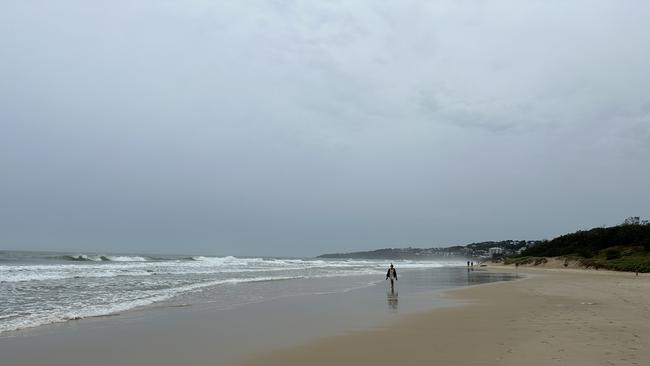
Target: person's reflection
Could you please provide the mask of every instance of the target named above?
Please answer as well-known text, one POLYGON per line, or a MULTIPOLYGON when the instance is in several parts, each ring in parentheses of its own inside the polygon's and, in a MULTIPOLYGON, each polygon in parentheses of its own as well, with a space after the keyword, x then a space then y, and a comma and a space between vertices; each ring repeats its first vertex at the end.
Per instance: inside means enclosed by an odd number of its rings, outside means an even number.
POLYGON ((390 289, 387 293, 387 302, 390 310, 394 312, 398 312, 398 292, 393 289, 390 289))

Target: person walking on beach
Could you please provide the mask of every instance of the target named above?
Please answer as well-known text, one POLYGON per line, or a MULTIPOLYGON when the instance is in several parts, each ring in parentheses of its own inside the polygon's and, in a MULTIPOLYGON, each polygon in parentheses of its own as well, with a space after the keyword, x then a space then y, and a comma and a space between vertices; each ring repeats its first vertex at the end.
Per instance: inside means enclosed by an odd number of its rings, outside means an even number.
POLYGON ((386 280, 390 279, 391 287, 392 290, 394 287, 394 281, 397 281, 397 275, 396 270, 391 262, 390 268, 389 268, 386 276, 386 280))

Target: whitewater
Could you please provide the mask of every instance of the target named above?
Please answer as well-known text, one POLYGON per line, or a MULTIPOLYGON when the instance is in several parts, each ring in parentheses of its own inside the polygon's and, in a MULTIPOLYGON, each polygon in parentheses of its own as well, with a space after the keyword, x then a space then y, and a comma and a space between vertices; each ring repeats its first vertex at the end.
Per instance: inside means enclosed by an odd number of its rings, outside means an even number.
MULTIPOLYGON (((0 333, 90 317, 109 315, 166 302, 190 295, 199 295, 229 305, 261 300, 278 292, 265 291, 272 283, 280 281, 299 281, 346 276, 360 281, 345 281, 358 285, 363 283, 372 284, 367 279, 381 280, 389 262, 376 260, 327 260, 308 258, 253 258, 205 256, 164 256, 58 253, 0 252, 0 333)), ((462 262, 457 259, 436 261, 394 261, 398 269, 417 269, 460 266, 462 262)), ((293 288, 305 288, 296 282, 284 287, 290 296, 293 288)), ((346 291, 350 287, 340 286, 334 291, 346 291)))

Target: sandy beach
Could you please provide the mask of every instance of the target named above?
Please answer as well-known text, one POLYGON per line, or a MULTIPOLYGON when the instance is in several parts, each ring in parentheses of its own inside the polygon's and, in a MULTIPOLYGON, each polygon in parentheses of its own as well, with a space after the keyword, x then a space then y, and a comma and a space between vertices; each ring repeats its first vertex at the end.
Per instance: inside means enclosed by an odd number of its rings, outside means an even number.
MULTIPOLYGON (((629 273, 557 268, 551 262, 547 268, 519 268, 519 280, 481 284, 488 281, 509 279, 515 268, 499 266, 468 272, 463 268, 431 270, 403 271, 394 296, 383 283, 347 291, 281 297, 225 309, 215 307, 212 302, 197 303, 190 298, 177 300, 195 304, 190 306, 162 305, 106 317, 100 317, 24 330, 0 338, 0 351, 4 365, 42 365, 57 366, 81 364, 90 359, 97 365, 225 365, 250 366, 273 365, 602 365, 647 365, 650 358, 650 275, 629 273)), ((257 285, 282 295, 287 288, 303 286, 307 289, 337 287, 348 282, 351 278, 332 278, 302 282, 294 281, 254 284, 246 291, 253 291, 257 285)))
MULTIPOLYGON (((301 346, 257 354, 244 362, 246 366, 269 365, 527 365, 648 365, 650 361, 650 276, 627 273, 565 269, 528 269, 520 269, 526 276, 524 280, 478 286, 448 292, 447 296, 464 301, 464 306, 442 308, 423 313, 407 315, 380 328, 354 332, 341 336, 325 338, 301 346)), ((500 271, 513 269, 499 267, 500 271)))

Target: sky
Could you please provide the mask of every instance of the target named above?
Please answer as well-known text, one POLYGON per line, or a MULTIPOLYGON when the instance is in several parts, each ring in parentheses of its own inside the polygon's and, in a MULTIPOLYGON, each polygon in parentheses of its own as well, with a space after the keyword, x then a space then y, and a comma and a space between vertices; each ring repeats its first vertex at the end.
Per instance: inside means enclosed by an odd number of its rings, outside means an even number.
POLYGON ((629 216, 650 217, 650 1, 469 1, 288 1, 143 0, 139 1, 9 0, 0 2, 0 249, 284 256, 313 256, 321 253, 393 247, 434 247, 490 240, 550 238, 580 229, 617 224, 629 216))

